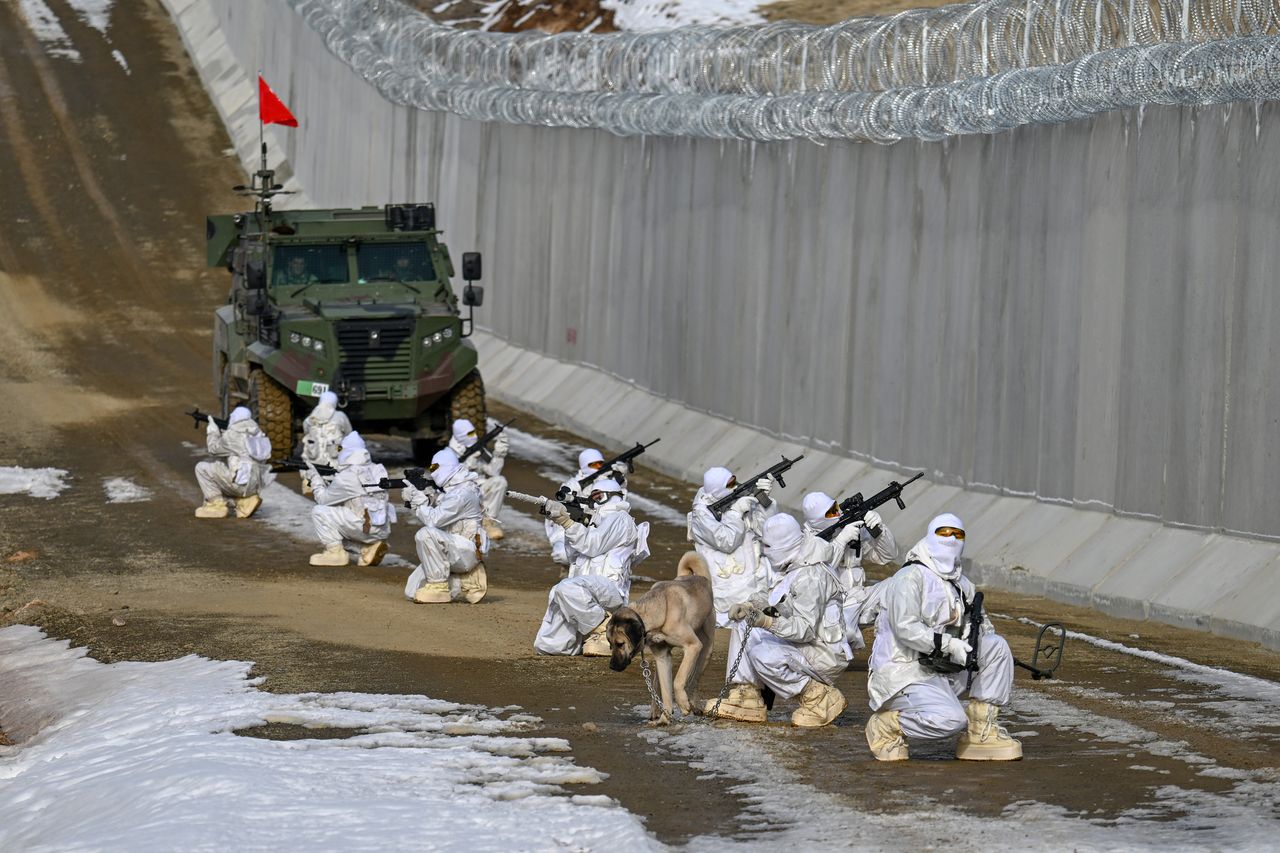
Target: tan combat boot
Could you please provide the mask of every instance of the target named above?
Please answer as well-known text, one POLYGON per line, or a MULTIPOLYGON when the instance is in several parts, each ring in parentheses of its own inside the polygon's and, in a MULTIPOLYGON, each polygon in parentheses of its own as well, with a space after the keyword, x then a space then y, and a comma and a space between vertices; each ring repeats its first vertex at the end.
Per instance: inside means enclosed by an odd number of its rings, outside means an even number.
POLYGON ((490 541, 497 541, 504 538, 505 534, 499 523, 494 519, 485 516, 482 522, 486 534, 490 541))
POLYGON ((312 493, 312 489, 309 480, 305 475, 301 477, 301 494, 304 496, 310 496, 312 493))
POLYGON ((583 656, 609 657, 612 653, 606 633, 610 617, 606 617, 584 640, 582 651, 583 656))
POLYGON ((309 563, 313 566, 338 567, 347 566, 349 562, 349 556, 341 543, 335 543, 325 547, 324 551, 310 556, 309 563))
POLYGON ((999 761, 1018 760, 1022 758, 1022 748, 1020 742, 1012 738, 996 719, 999 710, 998 706, 976 700, 970 700, 966 708, 969 729, 958 738, 956 757, 963 760, 988 760, 999 761))
POLYGON ((237 518, 249 518, 255 513, 262 503, 261 498, 257 495, 250 496, 236 499, 236 514, 237 518))
POLYGON ((448 603, 452 600, 448 581, 442 582, 429 582, 422 585, 414 594, 414 601, 418 603, 448 603))
POLYGON ((818 727, 828 725, 846 709, 847 701, 841 692, 832 686, 823 683, 812 677, 797 699, 801 707, 792 713, 791 721, 793 725, 803 727, 818 727))
MULTIPOLYGON (((762 723, 767 721, 767 708, 758 688, 751 684, 733 684, 715 712, 715 717, 744 722, 762 723)), ((711 715, 718 701, 714 698, 707 701, 704 708, 704 714, 711 715)))
POLYGON ((216 500, 207 500, 200 506, 195 509, 194 516, 197 518, 225 518, 228 514, 228 508, 225 500, 218 499, 216 500))
POLYGON ((471 604, 477 603, 483 599, 487 591, 487 576, 484 562, 479 562, 473 570, 458 576, 459 586, 459 595, 462 600, 471 604))
POLYGON ((905 760, 909 757, 908 748, 900 723, 898 711, 881 711, 873 714, 866 725, 866 738, 870 749, 877 760, 884 761, 896 761, 905 760))
POLYGON ((360 553, 357 563, 360 566, 378 566, 389 549, 385 541, 379 541, 361 546, 360 553))

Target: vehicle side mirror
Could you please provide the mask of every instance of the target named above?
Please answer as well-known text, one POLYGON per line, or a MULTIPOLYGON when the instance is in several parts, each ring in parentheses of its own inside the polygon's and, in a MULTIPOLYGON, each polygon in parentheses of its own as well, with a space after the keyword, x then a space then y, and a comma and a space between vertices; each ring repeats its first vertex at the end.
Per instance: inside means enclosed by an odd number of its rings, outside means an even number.
POLYGON ((265 288, 267 279, 266 272, 266 266, 264 260, 260 258, 250 258, 246 260, 245 269, 245 287, 250 290, 258 291, 265 288))
MULTIPOLYGON (((462 275, 463 279, 469 282, 481 280, 482 276, 482 269, 481 254, 477 252, 468 252, 463 254, 462 259, 462 275)), ((481 303, 477 302, 475 304, 479 305, 481 303)))
POLYGON ((483 305, 484 293, 484 286, 468 284, 463 289, 462 303, 467 306, 478 307, 483 305))

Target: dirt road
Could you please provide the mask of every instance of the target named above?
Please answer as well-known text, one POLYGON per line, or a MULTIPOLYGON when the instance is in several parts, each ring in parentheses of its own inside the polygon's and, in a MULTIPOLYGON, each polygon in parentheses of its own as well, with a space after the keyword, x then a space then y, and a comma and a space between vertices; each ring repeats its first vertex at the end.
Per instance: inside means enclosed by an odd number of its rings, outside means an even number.
MULTIPOLYGON (((715 837, 785 843, 924 846, 972 832, 1005 846, 1068 841, 1082 846, 1209 845, 1248 847, 1280 828, 1276 792, 1280 763, 1278 656, 1255 647, 1160 626, 1125 622, 1035 599, 989 593, 999 628, 1021 654, 1029 650, 1035 622, 1059 618, 1075 630, 1060 682, 1019 680, 1009 727, 1024 740, 1027 759, 1013 766, 959 766, 939 749, 918 751, 909 765, 878 766, 865 749, 865 655, 838 682, 851 704, 834 728, 819 731, 692 724, 656 732, 641 727, 643 691, 638 672, 610 673, 602 660, 539 658, 530 645, 557 570, 546 558, 538 520, 509 507, 509 535, 491 560, 492 594, 479 606, 410 606, 399 593, 413 557, 411 525, 398 525, 386 566, 318 571, 307 566, 307 505, 290 476, 270 487, 262 513, 250 521, 197 522, 190 514, 199 498, 192 472, 203 438, 180 413, 186 405, 210 403, 210 310, 226 297, 223 274, 202 269, 204 213, 238 208, 228 187, 242 180, 220 126, 162 10, 153 2, 118 4, 107 36, 53 2, 79 61, 58 53, 18 20, 13 3, 0 5, 0 366, 0 465, 70 471, 69 488, 56 499, 0 494, 0 623, 29 622, 88 647, 103 660, 167 658, 188 653, 255 661, 268 690, 407 692, 495 705, 518 704, 545 719, 544 732, 570 739, 576 760, 611 774, 600 788, 640 816, 662 841, 716 846, 715 837), (105 484, 116 477, 149 493, 137 502, 109 503, 105 484)), ((515 489, 545 492, 567 472, 578 445, 574 437, 524 416, 507 471, 515 489)), ((680 518, 693 489, 643 473, 636 479, 638 513, 654 523, 654 554, 641 573, 665 577, 685 544, 680 518)), ((407 460, 407 446, 388 439, 374 453, 391 464, 407 460)), ((702 688, 709 691, 726 664, 721 646, 702 688)), ((920 532, 898 530, 904 547, 920 532)))

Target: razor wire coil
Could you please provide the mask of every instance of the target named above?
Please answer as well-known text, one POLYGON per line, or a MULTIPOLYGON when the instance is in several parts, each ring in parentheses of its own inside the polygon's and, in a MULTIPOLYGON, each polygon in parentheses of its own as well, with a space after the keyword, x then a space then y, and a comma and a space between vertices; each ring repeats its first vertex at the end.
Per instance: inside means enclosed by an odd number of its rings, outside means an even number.
POLYGON ((993 133, 1027 124, 1063 122, 1111 110, 1155 104, 1206 104, 1280 98, 1280 0, 1002 0, 903 12, 888 17, 858 18, 827 27, 789 22, 722 28, 699 26, 660 31, 598 34, 493 33, 451 29, 394 0, 288 0, 335 54, 394 103, 486 121, 605 130, 620 135, 688 136, 767 141, 801 138, 891 142, 911 138, 934 141, 958 134, 993 133))

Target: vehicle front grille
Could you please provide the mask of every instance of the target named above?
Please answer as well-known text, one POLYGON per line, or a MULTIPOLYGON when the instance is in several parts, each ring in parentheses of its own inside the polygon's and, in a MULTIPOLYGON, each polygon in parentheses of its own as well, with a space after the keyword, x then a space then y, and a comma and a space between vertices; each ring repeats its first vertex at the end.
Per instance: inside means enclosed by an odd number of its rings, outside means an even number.
POLYGON ((412 378, 413 347, 413 321, 393 320, 389 321, 340 321, 337 330, 341 376, 349 381, 365 383, 384 382, 406 382, 412 378))

